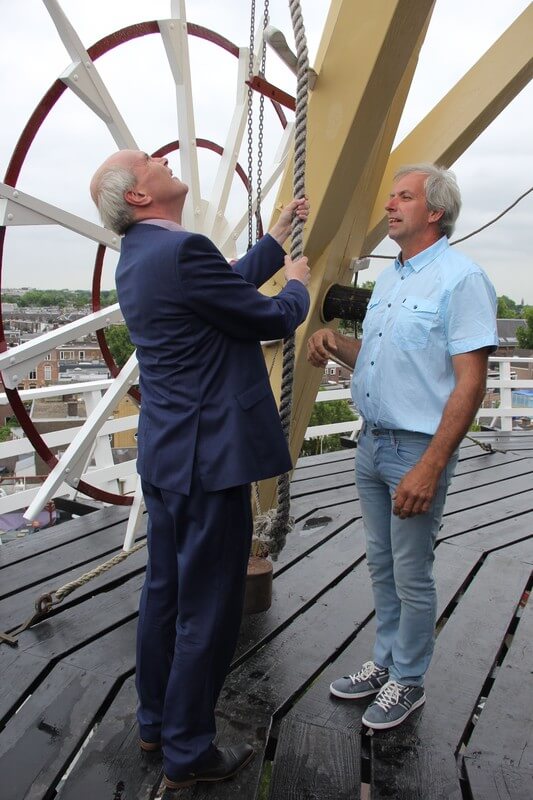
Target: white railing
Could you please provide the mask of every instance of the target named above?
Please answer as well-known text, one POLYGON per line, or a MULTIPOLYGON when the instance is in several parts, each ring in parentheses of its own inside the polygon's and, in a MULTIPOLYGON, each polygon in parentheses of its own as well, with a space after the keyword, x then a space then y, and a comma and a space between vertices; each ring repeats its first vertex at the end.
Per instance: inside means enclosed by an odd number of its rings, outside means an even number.
MULTIPOLYGON (((131 364, 129 380, 96 382, 48 387, 20 392, 23 400, 33 400, 73 393, 85 401, 88 419, 81 425, 45 434, 41 437, 49 447, 65 448, 66 452, 60 463, 46 479, 55 496, 76 496, 75 483, 80 478, 96 486, 126 494, 133 494, 135 490, 135 459, 115 465, 110 458, 109 439, 113 434, 129 430, 136 430, 138 418, 136 414, 116 419, 112 419, 112 398, 120 398, 137 376, 131 364), (73 444, 85 440, 73 455, 73 444), (99 445, 103 455, 98 456, 99 445)), ((513 420, 533 418, 533 406, 513 406, 513 390, 522 389, 533 390, 533 357, 527 358, 491 358, 491 375, 487 382, 487 396, 476 417, 485 424, 506 431, 513 430, 513 420), (492 377, 495 364, 499 377, 492 377), (532 376, 521 378, 521 373, 532 376)), ((42 498, 42 486, 39 481, 33 482, 30 477, 26 482, 23 475, 6 476, 0 487, 0 514, 33 506, 39 493, 42 498)), ((361 427, 360 418, 355 420, 308 427, 305 439, 340 433, 352 434, 361 427)), ((0 444, 0 465, 7 459, 33 454, 33 447, 25 436, 0 444)), ((316 402, 350 400, 350 388, 321 390, 317 395, 316 402)), ((0 405, 7 403, 6 394, 0 394, 0 405)))
MULTIPOLYGON (((491 357, 489 361, 490 372, 487 382, 487 392, 483 403, 476 416, 476 424, 482 421, 485 425, 505 431, 513 431, 513 420, 524 418, 533 419, 533 394, 531 400, 532 406, 513 405, 513 390, 525 389, 533 391, 533 358, 517 357, 491 357), (529 372, 531 379, 517 376, 520 371, 529 372), (498 377, 492 377, 493 365, 497 365, 498 377)), ((340 433, 352 433, 360 429, 362 420, 358 419, 353 421, 309 427, 306 432, 306 439, 340 433)), ((352 398, 350 389, 327 389, 319 392, 316 399, 317 402, 344 400, 352 398)))
MULTIPOLYGON (((522 389, 533 390, 533 379, 515 377, 517 369, 523 368, 533 377, 533 358, 499 358, 490 358, 490 365, 499 364, 499 378, 489 378, 487 382, 487 397, 493 395, 496 389, 499 393, 499 398, 493 396, 488 402, 492 404, 480 409, 476 419, 489 420, 490 427, 498 427, 504 431, 513 431, 513 419, 526 418, 533 419, 533 407, 513 405, 513 390, 522 389)), ((533 396, 531 401, 533 406, 533 396)))

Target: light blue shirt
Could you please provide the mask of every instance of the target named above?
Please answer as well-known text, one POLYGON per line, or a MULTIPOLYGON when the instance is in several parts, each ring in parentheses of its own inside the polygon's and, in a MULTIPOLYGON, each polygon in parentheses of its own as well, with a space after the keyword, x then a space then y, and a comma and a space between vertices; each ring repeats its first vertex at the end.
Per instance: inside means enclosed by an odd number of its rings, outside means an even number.
POLYGON ((436 243, 402 264, 398 259, 378 277, 363 324, 363 339, 352 380, 352 396, 355 405, 365 420, 373 427, 410 430, 433 435, 439 425, 445 405, 455 385, 452 356, 486 347, 496 349, 498 342, 496 319, 497 300, 495 290, 483 270, 465 256, 450 246, 447 237, 442 237, 436 243))

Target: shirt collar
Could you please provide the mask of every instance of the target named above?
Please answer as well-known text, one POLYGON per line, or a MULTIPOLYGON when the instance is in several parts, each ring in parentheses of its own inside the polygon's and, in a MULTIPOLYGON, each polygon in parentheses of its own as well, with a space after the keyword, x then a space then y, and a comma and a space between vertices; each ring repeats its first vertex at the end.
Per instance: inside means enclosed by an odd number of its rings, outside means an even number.
POLYGON ((449 241, 446 236, 442 236, 439 240, 429 247, 402 263, 398 255, 395 261, 395 267, 397 271, 401 271, 403 267, 408 267, 416 272, 420 271, 426 266, 432 262, 446 250, 449 246, 449 241))
POLYGON ((181 225, 171 220, 161 219, 148 219, 140 220, 137 224, 148 224, 158 226, 166 229, 172 231, 185 231, 186 229, 181 225))

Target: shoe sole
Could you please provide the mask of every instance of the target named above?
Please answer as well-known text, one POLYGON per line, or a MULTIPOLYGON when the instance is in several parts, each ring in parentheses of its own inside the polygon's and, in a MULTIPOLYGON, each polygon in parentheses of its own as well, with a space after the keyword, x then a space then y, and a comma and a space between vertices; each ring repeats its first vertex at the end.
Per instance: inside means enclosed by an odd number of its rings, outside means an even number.
POLYGON ((147 742, 141 739, 139 741, 140 748, 145 752, 155 752, 161 750, 161 743, 159 742, 151 743, 153 742, 147 742))
POLYGON ((333 683, 330 686, 330 693, 335 696, 342 699, 355 700, 361 699, 370 696, 379 694, 380 688, 367 691, 363 693, 353 694, 355 693, 344 693, 334 688, 333 683))
POLYGON ((406 711, 404 715, 396 720, 389 722, 377 723, 366 720, 363 714, 362 721, 364 725, 372 729, 381 730, 395 727, 400 724, 415 710, 424 704, 426 700, 426 696, 425 695, 415 702, 414 702, 410 709, 406 711))
POLYGON ((199 776, 183 781, 173 781, 165 776, 163 776, 163 783, 166 788, 174 790, 189 787, 197 783, 204 782, 221 782, 232 778, 242 769, 249 764, 255 755, 255 751, 250 754, 248 758, 243 762, 231 773, 222 777, 205 777, 199 776))

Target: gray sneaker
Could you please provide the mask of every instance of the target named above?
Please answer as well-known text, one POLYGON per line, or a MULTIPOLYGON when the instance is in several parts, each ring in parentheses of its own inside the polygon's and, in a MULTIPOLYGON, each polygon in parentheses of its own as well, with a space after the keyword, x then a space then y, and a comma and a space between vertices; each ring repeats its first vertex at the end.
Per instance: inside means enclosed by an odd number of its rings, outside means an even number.
POLYGON ((363 664, 361 669, 358 673, 340 678, 331 683, 330 687, 330 691, 334 696, 346 699, 357 699, 366 697, 378 693, 387 682, 389 678, 388 668, 382 667, 376 664, 372 661, 368 661, 363 664))
POLYGON ((394 727, 403 722, 413 710, 425 703, 425 693, 423 686, 408 686, 402 685, 391 679, 383 687, 376 698, 366 710, 361 721, 367 726, 373 729, 386 729, 394 727))

